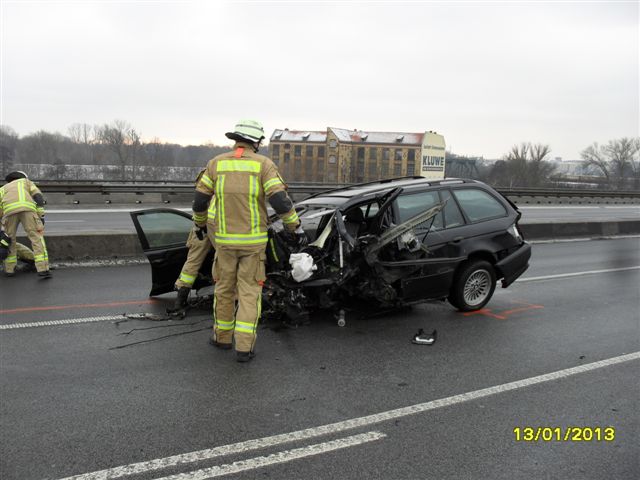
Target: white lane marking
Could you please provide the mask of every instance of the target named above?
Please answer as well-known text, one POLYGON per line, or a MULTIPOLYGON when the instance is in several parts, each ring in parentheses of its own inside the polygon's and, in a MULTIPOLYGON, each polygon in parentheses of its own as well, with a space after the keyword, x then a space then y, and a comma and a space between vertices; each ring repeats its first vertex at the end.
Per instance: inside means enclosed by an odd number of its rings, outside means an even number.
POLYGON ((634 205, 595 205, 589 206, 567 205, 529 205, 515 204, 520 209, 585 209, 597 209, 601 208, 606 209, 640 209, 640 204, 634 205))
POLYGON ((146 210, 154 208, 169 208, 173 210, 179 210, 185 212, 190 212, 192 208, 178 207, 174 207, 167 205, 160 206, 154 205, 148 205, 142 206, 142 205, 136 208, 135 208, 93 209, 80 209, 58 210, 46 210, 46 215, 53 214, 66 214, 89 213, 128 213, 136 211, 146 210))
POLYGON ((17 323, 0 325, 0 330, 8 330, 25 328, 29 328, 53 326, 75 324, 95 322, 126 319, 121 315, 117 316, 107 316, 89 317, 70 319, 56 320, 25 323, 17 323))
POLYGON ((583 238, 567 238, 565 239, 561 238, 557 239, 541 240, 527 240, 528 243, 533 244, 542 244, 561 243, 582 242, 586 242, 602 240, 619 240, 633 238, 640 238, 640 235, 617 235, 613 236, 602 236, 583 238))
POLYGON ((631 267, 628 267, 612 269, 608 269, 587 271, 570 273, 559 274, 542 276, 532 277, 526 277, 517 279, 514 283, 519 283, 551 279, 566 278, 587 275, 603 273, 616 272, 640 269, 640 266, 635 266, 631 267))
POLYGON ((228 445, 131 464, 66 478, 61 480, 106 480, 206 460, 225 455, 239 454, 249 451, 341 432, 347 430, 364 427, 395 419, 461 403, 530 386, 564 378, 574 375, 634 360, 640 359, 640 351, 624 355, 521 380, 414 405, 307 429, 250 440, 228 445))
POLYGON ((47 225, 51 223, 82 223, 87 221, 85 220, 46 220, 46 223, 47 225))
POLYGON ((267 456, 254 457, 250 459, 237 461, 233 463, 215 466, 195 471, 159 478, 156 480, 203 480, 250 470, 272 465, 289 462, 294 460, 355 446, 385 438, 387 435, 383 433, 373 431, 367 433, 303 447, 275 453, 267 456))

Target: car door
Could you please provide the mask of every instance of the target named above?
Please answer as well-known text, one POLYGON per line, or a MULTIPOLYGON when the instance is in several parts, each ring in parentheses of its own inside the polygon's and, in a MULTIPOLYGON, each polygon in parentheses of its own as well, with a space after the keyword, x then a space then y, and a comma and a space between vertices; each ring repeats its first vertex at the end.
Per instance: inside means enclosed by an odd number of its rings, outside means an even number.
MULTIPOLYGON (((430 251, 428 257, 414 262, 420 269, 403 279, 401 283, 404 299, 411 300, 437 298, 447 295, 457 266, 463 258, 456 249, 448 249, 450 235, 443 229, 444 221, 442 211, 435 218, 417 226, 414 230, 416 237, 428 246, 430 251)), ((442 202, 438 189, 404 192, 395 200, 394 211, 395 223, 400 224, 442 202)))
MULTIPOLYGON (((190 232, 193 227, 193 222, 190 214, 175 209, 160 208, 131 212, 131 216, 143 250, 151 265, 152 273, 152 287, 149 296, 154 296, 173 291, 175 282, 179 276, 188 254, 187 241, 190 232)), ((211 284, 211 269, 214 249, 203 263, 193 288, 201 288, 211 284)))
POLYGON ((446 257, 451 258, 465 257, 469 254, 466 249, 467 244, 464 240, 468 234, 464 217, 456 201, 453 197, 449 189, 444 188, 437 191, 441 202, 445 205, 439 216, 433 224, 428 232, 424 229, 419 233, 423 233, 424 242, 431 252, 433 256, 442 258, 446 257))

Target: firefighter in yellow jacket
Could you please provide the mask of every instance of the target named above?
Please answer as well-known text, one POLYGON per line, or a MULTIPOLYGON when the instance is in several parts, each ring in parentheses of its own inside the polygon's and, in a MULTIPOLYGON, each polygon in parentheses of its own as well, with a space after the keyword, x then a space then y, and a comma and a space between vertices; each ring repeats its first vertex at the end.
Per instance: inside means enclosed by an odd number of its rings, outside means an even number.
POLYGON ((205 172, 197 184, 193 207, 195 225, 205 231, 207 227, 207 210, 211 198, 215 197, 215 218, 212 226, 216 252, 213 268, 213 277, 215 282, 214 305, 214 331, 210 342, 219 348, 230 349, 234 338, 238 362, 248 362, 253 356, 258 322, 261 315, 261 298, 262 286, 266 278, 265 269, 268 218, 266 199, 283 221, 285 228, 298 243, 303 244, 307 240, 292 202, 287 194, 286 187, 273 162, 267 157, 257 154, 260 143, 264 138, 264 129, 258 121, 242 120, 226 136, 236 142, 232 151, 218 156, 209 161, 205 172), (237 311, 235 303, 236 294, 238 302, 237 311))
POLYGON ((16 234, 18 226, 21 223, 32 245, 35 263, 38 275, 44 278, 52 278, 49 270, 48 257, 46 245, 44 238, 44 198, 41 192, 34 183, 30 181, 25 173, 20 171, 16 171, 8 174, 6 178, 7 184, 0 188, 0 214, 2 218, 2 227, 11 240, 7 257, 4 262, 5 276, 14 276, 17 262, 16 247, 16 234))
MULTIPOLYGON (((175 283, 175 288, 177 291, 177 297, 173 308, 168 310, 171 313, 177 313, 184 310, 187 306, 188 298, 201 267, 209 252, 213 249, 212 240, 209 235, 194 225, 194 227, 189 234, 186 244, 188 252, 187 258, 175 283)), ((210 202, 208 212, 207 225, 213 227, 213 223, 215 218, 215 196, 210 202)), ((205 171, 203 170, 197 178, 196 183, 200 180, 205 171)), ((210 229, 212 234, 214 228, 210 229)))

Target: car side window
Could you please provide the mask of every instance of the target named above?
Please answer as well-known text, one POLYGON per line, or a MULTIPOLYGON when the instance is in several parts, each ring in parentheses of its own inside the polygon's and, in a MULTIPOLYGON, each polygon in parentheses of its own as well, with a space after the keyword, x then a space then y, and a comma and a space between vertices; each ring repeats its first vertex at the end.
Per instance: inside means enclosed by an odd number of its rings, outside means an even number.
POLYGON ((471 222, 475 222, 499 217, 503 217, 507 215, 507 210, 500 202, 488 193, 479 189, 456 189, 453 192, 462 209, 471 222))
POLYGON ((464 218, 451 193, 449 190, 443 190, 439 193, 441 193, 442 201, 446 202, 443 211, 444 214, 445 228, 451 228, 463 225, 465 224, 464 218))
MULTIPOLYGON (((402 195, 396 199, 399 216, 398 223, 402 223, 419 214, 433 207, 440 202, 439 196, 437 191, 429 191, 425 192, 402 195)), ((441 212, 436 217, 431 227, 434 230, 442 229, 443 224, 441 212)), ((431 220, 419 225, 418 229, 424 228, 426 229, 431 220)))
POLYGON ((164 248, 185 243, 193 226, 193 222, 190 218, 171 212, 162 211, 145 213, 138 216, 138 221, 150 249, 164 248))

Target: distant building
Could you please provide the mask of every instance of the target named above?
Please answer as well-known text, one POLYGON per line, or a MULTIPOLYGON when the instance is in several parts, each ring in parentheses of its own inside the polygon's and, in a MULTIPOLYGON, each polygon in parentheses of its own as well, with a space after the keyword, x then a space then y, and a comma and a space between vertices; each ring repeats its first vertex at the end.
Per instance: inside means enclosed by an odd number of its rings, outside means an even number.
POLYGON ((275 130, 270 138, 269 155, 275 162, 286 181, 293 182, 356 183, 401 176, 421 175, 441 179, 444 175, 445 151, 444 137, 433 132, 421 133, 387 132, 369 132, 328 127, 326 131, 275 130))

